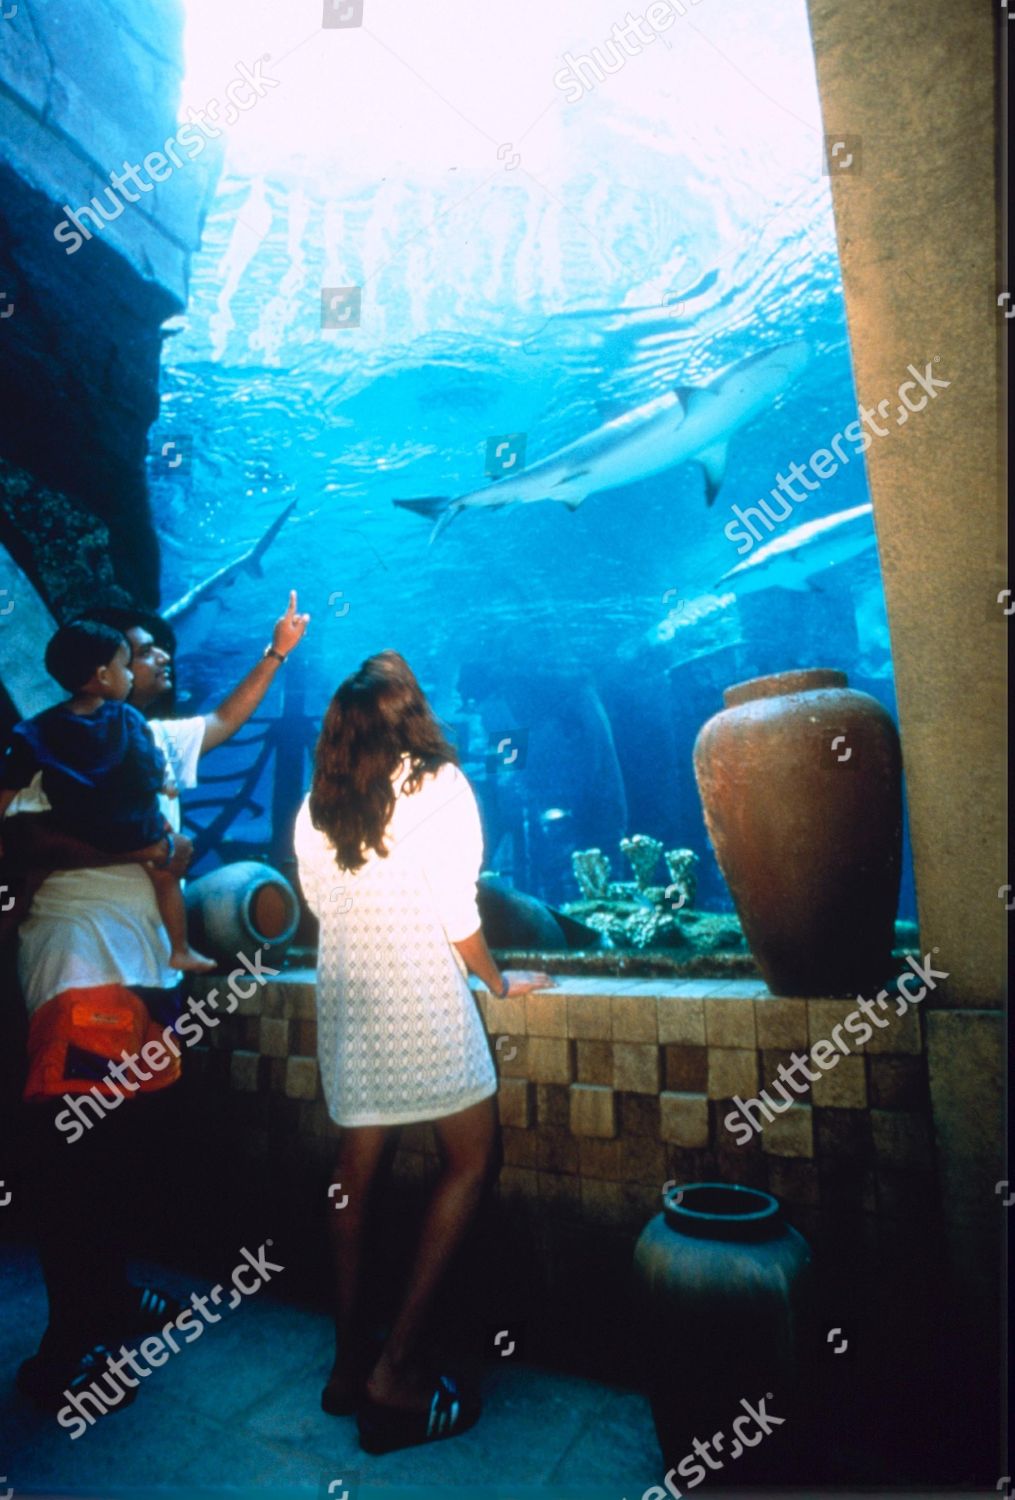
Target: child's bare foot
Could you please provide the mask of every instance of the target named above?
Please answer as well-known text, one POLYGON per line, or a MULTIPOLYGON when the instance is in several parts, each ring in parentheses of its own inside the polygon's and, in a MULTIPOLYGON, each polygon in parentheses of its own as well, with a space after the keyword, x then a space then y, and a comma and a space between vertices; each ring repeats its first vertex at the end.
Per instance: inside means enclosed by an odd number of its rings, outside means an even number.
POLYGON ((168 962, 169 967, 186 972, 195 972, 204 973, 213 972, 217 967, 216 962, 189 947, 172 950, 168 962))

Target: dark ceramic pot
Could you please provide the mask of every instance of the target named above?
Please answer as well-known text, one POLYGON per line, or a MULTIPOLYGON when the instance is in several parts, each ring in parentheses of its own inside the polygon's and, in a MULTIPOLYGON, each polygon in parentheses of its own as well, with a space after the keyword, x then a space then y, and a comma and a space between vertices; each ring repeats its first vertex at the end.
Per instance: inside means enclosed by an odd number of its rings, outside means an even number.
POLYGON ((296 931, 300 914, 298 898, 290 882, 272 866, 254 861, 241 861, 223 866, 187 883, 185 890, 189 934, 196 947, 232 969, 241 953, 253 958, 261 948, 269 964, 284 955, 296 931))
POLYGON ((900 747, 895 723, 873 697, 848 689, 846 674, 828 669, 784 673, 747 682, 725 690, 725 709, 702 726, 695 745, 694 764, 708 832, 750 946, 770 990, 788 996, 852 995, 883 982, 890 972, 901 865, 902 800, 900 747))
POLYGON ((699 1183, 671 1189, 663 1195, 664 1210, 649 1222, 639 1239, 634 1254, 634 1297, 639 1341, 658 1439, 668 1466, 687 1454, 695 1436, 706 1439, 720 1429, 728 1434, 744 1399, 753 1402, 768 1395, 772 1411, 784 1418, 793 1398, 809 1292, 810 1249, 802 1236, 785 1222, 778 1201, 766 1192, 724 1183, 699 1183))

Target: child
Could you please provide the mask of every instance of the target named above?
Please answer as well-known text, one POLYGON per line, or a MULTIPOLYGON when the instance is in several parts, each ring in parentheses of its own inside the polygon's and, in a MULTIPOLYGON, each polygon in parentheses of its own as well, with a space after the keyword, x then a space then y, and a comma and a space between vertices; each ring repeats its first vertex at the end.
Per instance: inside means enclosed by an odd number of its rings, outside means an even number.
POLYGON ((125 702, 133 683, 128 642, 118 629, 93 622, 77 621, 59 628, 44 653, 47 671, 71 695, 70 700, 18 724, 0 768, 0 819, 15 796, 41 770, 42 786, 62 830, 108 853, 130 852, 165 841, 167 850, 163 867, 147 862, 143 867, 153 883, 159 911, 171 941, 170 968, 207 973, 216 965, 188 945, 186 931, 186 914, 179 882, 168 868, 173 852, 172 832, 157 803, 166 778, 166 762, 141 714, 125 702))

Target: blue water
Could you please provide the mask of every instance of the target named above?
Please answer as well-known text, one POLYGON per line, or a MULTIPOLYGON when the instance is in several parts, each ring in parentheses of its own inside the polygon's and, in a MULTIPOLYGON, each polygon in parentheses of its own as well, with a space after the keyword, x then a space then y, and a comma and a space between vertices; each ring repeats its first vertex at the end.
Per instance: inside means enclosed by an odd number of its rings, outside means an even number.
MULTIPOLYGON (((894 711, 890 650, 875 546, 822 571, 806 595, 775 588, 717 606, 716 580, 741 558, 724 531, 732 505, 756 503, 793 459, 802 463, 857 415, 820 120, 814 96, 777 97, 755 71, 776 51, 814 84, 804 6, 759 21, 752 6, 714 3, 725 19, 704 46, 705 6, 647 60, 630 58, 619 94, 609 79, 572 107, 547 83, 554 139, 532 168, 490 145, 485 166, 438 153, 405 163, 405 135, 388 171, 339 148, 363 123, 302 151, 230 146, 193 271, 189 307, 165 350, 161 417, 152 437, 151 481, 168 604, 252 546, 291 500, 297 507, 268 554, 263 578, 247 574, 181 627, 180 678, 194 711, 215 701, 262 647, 291 586, 314 618, 308 639, 289 668, 287 785, 275 789, 269 763, 248 806, 226 832, 226 851, 278 852, 308 773, 313 729, 337 683, 369 653, 391 646, 406 655, 457 741, 483 806, 488 865, 554 902, 576 898, 569 853, 595 845, 611 855, 615 878, 630 878, 616 846, 624 834, 645 833, 700 852, 699 904, 728 910, 730 899, 709 851, 689 762, 694 736, 730 681, 799 666, 835 666, 894 711), (731 439, 725 483, 711 509, 695 462, 589 498, 575 511, 547 502, 460 515, 432 547, 426 521, 392 505, 395 498, 466 493, 486 484, 490 441, 522 437, 529 466, 622 412, 674 388, 706 384, 742 357, 802 338, 812 353, 803 375, 731 439), (360 288, 358 326, 321 329, 322 287, 360 288), (669 65, 701 91, 694 120, 679 120, 681 91, 666 86, 669 65)), ((858 457, 796 507, 781 532, 869 501, 864 463, 858 457)), ((300 104, 317 88, 322 111, 342 92, 309 61, 298 79, 300 104)), ((218 753, 220 775, 250 764, 250 745, 218 753)), ((355 71, 381 66, 378 48, 356 54, 355 71)), ((280 91, 274 108, 282 135, 293 101, 280 91)), ((547 82, 561 55, 556 36, 544 59, 547 82)), ((908 857, 901 916, 914 912, 908 857)), ((260 717, 277 718, 284 706, 277 688, 260 717)), ((585 23, 590 38, 610 31, 598 16, 585 23)))

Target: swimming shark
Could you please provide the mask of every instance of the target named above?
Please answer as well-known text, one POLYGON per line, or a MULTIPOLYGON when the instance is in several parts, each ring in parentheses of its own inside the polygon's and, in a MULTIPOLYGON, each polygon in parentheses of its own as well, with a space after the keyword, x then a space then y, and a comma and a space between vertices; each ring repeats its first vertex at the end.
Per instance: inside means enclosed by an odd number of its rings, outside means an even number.
POLYGON ((573 510, 594 493, 631 484, 691 461, 701 464, 705 476, 707 504, 712 505, 724 478, 729 440, 736 431, 770 408, 775 398, 793 382, 810 360, 810 348, 805 341, 796 339, 738 361, 705 387, 679 387, 605 421, 601 426, 530 467, 458 497, 436 496, 393 500, 395 504, 436 521, 429 542, 433 543, 460 511, 550 500, 559 501, 573 510))
POLYGON ((177 625, 197 611, 201 605, 209 602, 225 589, 233 585, 244 571, 257 576, 262 576, 262 559, 295 508, 297 500, 288 504, 267 529, 258 542, 233 562, 222 567, 160 612, 162 618, 177 625))
POLYGON ((856 557, 877 544, 872 523, 873 506, 866 503, 798 526, 766 543, 751 555, 725 572, 715 585, 717 591, 732 592, 737 598, 775 586, 795 590, 821 590, 813 576, 828 566, 856 557))

